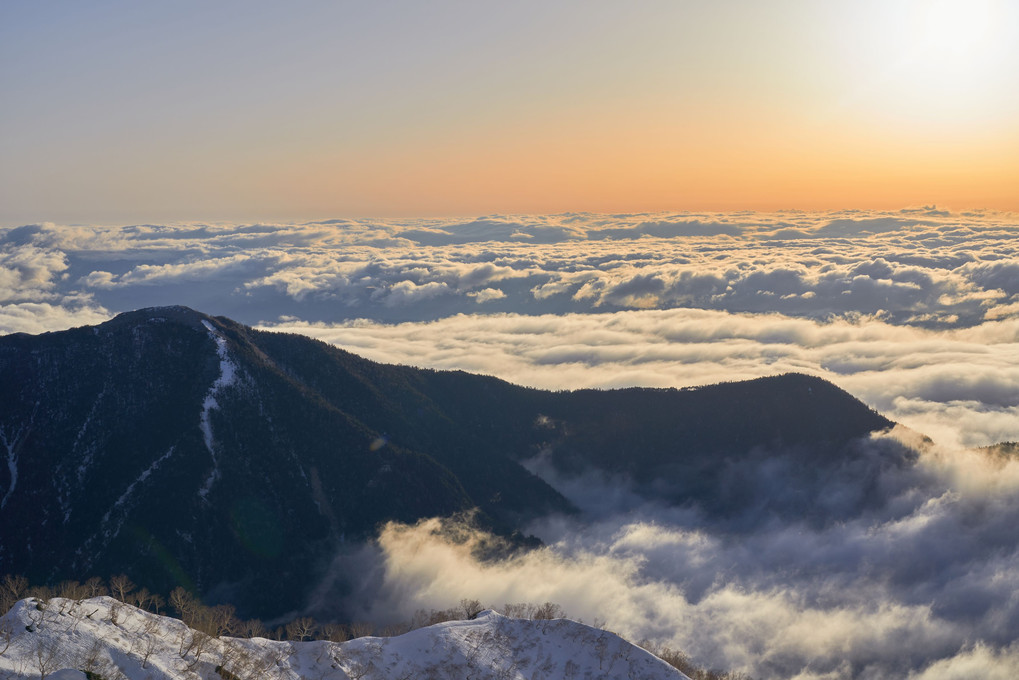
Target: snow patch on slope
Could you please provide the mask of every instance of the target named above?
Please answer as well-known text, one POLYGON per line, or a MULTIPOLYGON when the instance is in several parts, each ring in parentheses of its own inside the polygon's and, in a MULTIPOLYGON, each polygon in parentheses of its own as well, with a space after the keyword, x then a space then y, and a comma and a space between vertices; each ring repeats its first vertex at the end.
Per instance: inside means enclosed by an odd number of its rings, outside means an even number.
POLYGON ((0 444, 2 444, 5 450, 5 456, 10 478, 10 483, 8 488, 2 499, 0 499, 0 509, 6 506, 9 499, 16 487, 18 479, 18 447, 24 430, 20 428, 8 437, 7 432, 5 428, 0 427, 0 444))
MULTIPOLYGON (((106 384, 98 395, 93 403, 85 420, 80 427, 74 443, 72 446, 72 451, 77 451, 101 404, 110 389, 110 385, 106 384)), ((95 451, 91 445, 85 452, 77 468, 77 480, 79 484, 83 483, 85 476, 92 464, 95 451)))
POLYGON ((211 411, 219 407, 217 399, 222 390, 236 383, 237 367, 229 357, 226 340, 211 323, 203 319, 201 322, 217 345, 217 353, 220 363, 220 374, 213 383, 203 402, 200 424, 205 445, 212 458, 213 468, 199 492, 202 499, 206 499, 212 487, 220 476, 218 461, 210 418, 211 411))
MULTIPOLYGON (((151 464, 147 469, 142 472, 138 478, 131 483, 110 509, 105 514, 102 521, 103 525, 108 522, 112 513, 116 510, 120 509, 125 504, 132 494, 137 485, 144 482, 157 468, 173 454, 175 447, 171 446, 165 454, 151 464)), ((122 518, 116 528, 112 533, 113 537, 118 533, 123 522, 122 518)), ((106 535, 110 535, 109 531, 106 535)))

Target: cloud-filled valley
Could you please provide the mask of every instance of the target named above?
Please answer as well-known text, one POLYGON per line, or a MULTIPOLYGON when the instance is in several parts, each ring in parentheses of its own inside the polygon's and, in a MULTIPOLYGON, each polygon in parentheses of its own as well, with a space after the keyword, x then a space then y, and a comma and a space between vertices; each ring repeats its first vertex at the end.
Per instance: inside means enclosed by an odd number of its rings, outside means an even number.
POLYGON ((730 481, 749 499, 789 508, 791 515, 718 517, 695 505, 674 506, 643 494, 630 480, 593 472, 570 478, 535 458, 530 468, 582 509, 580 517, 550 517, 530 527, 546 547, 502 560, 478 560, 473 542, 493 539, 473 532, 461 543, 445 540, 440 520, 385 527, 376 544, 338 560, 337 567, 370 570, 373 585, 353 598, 366 618, 410 617, 418 607, 445 607, 465 596, 491 604, 553 600, 577 617, 599 622, 632 640, 646 637, 683 648, 702 664, 745 671, 759 678, 1012 678, 1019 663, 1019 551, 1019 454, 1014 447, 975 448, 1019 440, 1019 216, 919 208, 890 212, 494 216, 472 220, 334 220, 302 224, 85 226, 42 224, 0 231, 0 333, 47 331, 102 321, 123 310, 177 303, 260 327, 309 335, 378 361, 491 374, 515 383, 550 389, 692 386, 794 372, 820 375, 904 427, 859 443, 857 465, 812 477, 778 454, 755 462, 730 481), (825 515, 813 523, 805 517, 820 506, 825 515))

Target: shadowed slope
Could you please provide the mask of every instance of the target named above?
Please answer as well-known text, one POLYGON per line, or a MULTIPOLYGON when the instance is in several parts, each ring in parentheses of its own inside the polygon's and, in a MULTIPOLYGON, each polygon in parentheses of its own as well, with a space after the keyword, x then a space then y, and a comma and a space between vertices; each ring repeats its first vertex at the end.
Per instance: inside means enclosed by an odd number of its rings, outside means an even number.
MULTIPOLYGON (((803 510, 745 493, 740 476, 763 461, 782 460, 787 483, 808 475, 862 474, 853 441, 892 424, 840 389, 819 379, 793 375, 679 391, 639 389, 555 393, 523 388, 490 377, 379 364, 303 336, 267 333, 177 306, 126 313, 102 325, 37 336, 15 335, 0 338, 0 462, 0 572, 24 572, 38 582, 126 572, 138 581, 165 591, 178 583, 238 605, 246 614, 275 615, 301 602, 339 549, 372 537, 379 525, 481 509, 477 521, 499 534, 511 537, 533 519, 555 512, 574 512, 570 502, 520 464, 540 456, 564 476, 594 469, 631 480, 646 497, 674 504, 693 504, 720 518, 752 510, 791 514, 803 510)), ((890 451, 887 465, 908 463, 906 455, 890 451)), ((815 521, 838 518, 822 508, 815 521)), ((838 511, 855 513, 867 499, 838 511)))

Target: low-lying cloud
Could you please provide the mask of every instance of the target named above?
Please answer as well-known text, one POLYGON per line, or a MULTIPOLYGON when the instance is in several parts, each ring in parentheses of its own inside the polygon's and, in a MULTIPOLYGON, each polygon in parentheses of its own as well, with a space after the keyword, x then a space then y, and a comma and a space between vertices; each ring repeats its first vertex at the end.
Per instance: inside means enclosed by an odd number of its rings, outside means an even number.
MULTIPOLYGON (((618 487, 606 497, 627 500, 627 512, 550 519, 532 528, 548 545, 507 559, 477 560, 478 542, 489 539, 480 532, 464 534, 455 542, 437 518, 412 526, 392 524, 383 529, 375 550, 378 583, 361 613, 378 618, 409 616, 418 608, 443 608, 465 596, 499 607, 502 603, 554 601, 562 605, 572 616, 604 624, 630 639, 650 639, 684 649, 703 665, 741 670, 759 678, 950 678, 967 669, 971 677, 1009 678, 1019 666, 1019 556, 1012 529, 1019 518, 1019 458, 953 450, 931 445, 912 433, 900 431, 878 437, 864 446, 909 446, 919 453, 915 466, 887 470, 877 484, 884 496, 881 506, 819 529, 798 521, 770 522, 748 535, 708 521, 694 509, 636 502, 622 481, 603 478, 601 492, 618 487)), ((806 489, 760 477, 771 492, 799 495, 806 489)), ((550 478, 567 495, 587 487, 550 478)))

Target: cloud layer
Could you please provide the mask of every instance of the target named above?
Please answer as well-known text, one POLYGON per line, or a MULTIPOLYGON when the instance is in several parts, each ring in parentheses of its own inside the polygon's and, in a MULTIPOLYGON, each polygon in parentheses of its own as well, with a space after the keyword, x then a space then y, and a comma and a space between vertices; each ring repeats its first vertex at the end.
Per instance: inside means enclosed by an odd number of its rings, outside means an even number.
POLYGON ((259 225, 144 225, 124 227, 32 225, 0 232, 0 305, 75 297, 114 311, 172 301, 251 323, 286 316, 327 323, 364 317, 380 321, 429 321, 466 311, 563 314, 645 309, 693 308, 755 313, 768 312, 818 319, 864 315, 885 319, 893 324, 936 328, 963 327, 1012 316, 1019 307, 1019 219, 996 213, 958 215, 932 208, 885 213, 838 213, 593 215, 585 214, 452 220, 338 220, 301 224, 259 225))

